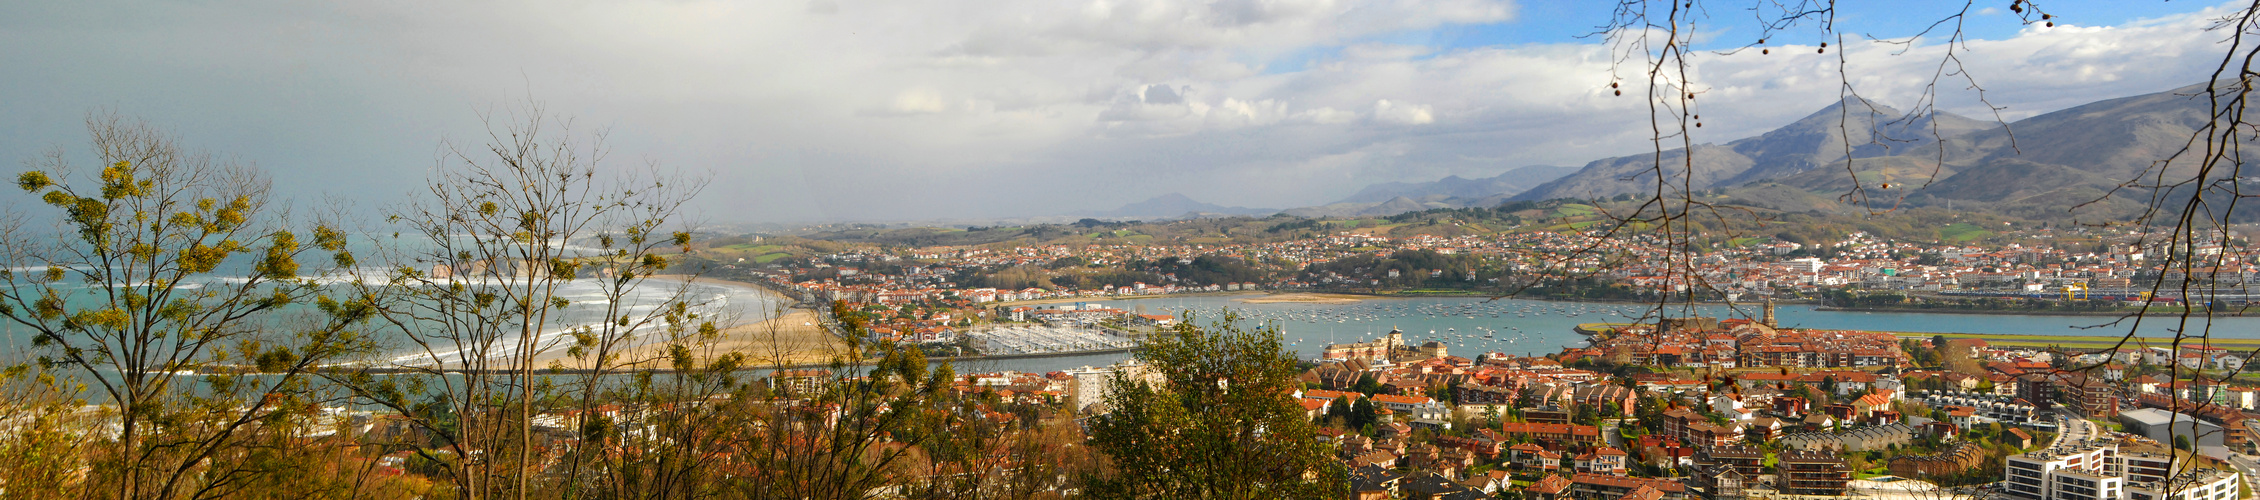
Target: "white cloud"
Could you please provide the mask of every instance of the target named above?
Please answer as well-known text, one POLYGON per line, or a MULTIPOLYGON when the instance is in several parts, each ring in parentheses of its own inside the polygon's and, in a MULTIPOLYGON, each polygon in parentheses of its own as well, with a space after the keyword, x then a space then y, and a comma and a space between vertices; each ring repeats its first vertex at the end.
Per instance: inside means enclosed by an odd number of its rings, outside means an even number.
MULTIPOLYGON (((717 174, 705 204, 721 219, 900 218, 1051 213, 1100 208, 1176 190, 1219 204, 1282 207, 1323 203, 1373 182, 1486 174, 1528 164, 1568 164, 1644 150, 1648 132, 1637 77, 1620 98, 1607 92, 1611 76, 1634 77, 1637 68, 1612 69, 1611 52, 1587 41, 1449 50, 1379 41, 1452 25, 1516 21, 1508 0, 1029 0, 880 3, 827 0, 805 2, 633 1, 556 4, 526 1, 408 5, 378 2, 272 5, 246 0, 239 4, 152 7, 130 3, 0 7, 0 114, 18 118, 0 134, 0 151, 33 151, 50 143, 80 144, 75 119, 91 107, 112 106, 182 128, 191 141, 276 165, 283 181, 310 189, 355 186, 354 193, 402 191, 427 168, 436 139, 476 135, 473 110, 527 96, 613 130, 617 152, 717 174)), ((2113 26, 2028 27, 2012 39, 1972 41, 1961 57, 2011 119, 2103 98, 2164 90, 2199 80, 2218 48, 2201 13, 2113 26)), ((1779 126, 1837 99, 1835 55, 1779 43, 1771 55, 1698 53, 1695 70, 1706 124, 1697 140, 1721 143, 1779 126)), ((1894 46, 1855 44, 1849 53, 1860 91, 1890 104, 1909 104, 1938 70, 1936 45, 1893 56, 1894 46)), ((1982 119, 1985 110, 1960 83, 1948 83, 1945 108, 1982 119)))
POLYGON ((1374 119, 1381 122, 1397 124, 1416 125, 1429 124, 1435 121, 1431 107, 1426 105, 1417 105, 1393 103, 1386 99, 1375 101, 1373 108, 1374 119))

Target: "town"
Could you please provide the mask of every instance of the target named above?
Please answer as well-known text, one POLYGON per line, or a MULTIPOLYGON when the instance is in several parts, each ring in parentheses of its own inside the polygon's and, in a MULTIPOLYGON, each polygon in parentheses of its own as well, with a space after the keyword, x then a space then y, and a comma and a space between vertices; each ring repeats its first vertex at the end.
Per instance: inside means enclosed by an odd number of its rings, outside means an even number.
MULTIPOLYGON (((1400 331, 1366 342, 1327 346, 1325 362, 1306 371, 1296 397, 1352 473, 1352 498, 1616 498, 1737 500, 1791 496, 1965 496, 2006 500, 2231 499, 2248 495, 2260 388, 2203 378, 2161 381, 2163 372, 2236 369, 2238 356, 2202 346, 2074 353, 1993 347, 1975 338, 1945 342, 1865 332, 1778 329, 1762 321, 1682 318, 1624 330, 1590 348, 1567 348, 1554 356, 1454 355, 1439 343, 1408 344, 1400 331), (1943 359, 1979 370, 1918 367, 1916 359, 1943 359)), ((1074 371, 1067 378, 1087 382, 1110 370, 1140 370, 1130 365, 1074 371)), ((1088 413, 1102 398, 1083 389, 1066 396, 1088 413)))
MULTIPOLYGON (((1526 203, 1490 210, 1451 210, 1364 221, 1235 218, 1134 225, 1103 223, 1047 227, 1090 232, 1083 243, 909 247, 835 243, 801 237, 730 237, 706 239, 691 255, 708 275, 756 282, 812 302, 844 300, 871 312, 890 311, 873 330, 885 338, 914 342, 953 342, 972 325, 1054 313, 1039 307, 1000 309, 997 304, 1088 301, 1187 294, 1325 292, 1387 297, 1456 295, 1648 302, 1674 297, 1729 303, 1798 302, 1838 309, 1885 311, 1970 311, 2111 314, 2184 305, 2236 314, 2248 303, 2260 264, 2260 252, 2247 247, 2243 228, 2218 238, 2170 247, 2133 231, 2002 222, 1996 233, 1959 222, 1963 234, 1989 234, 1993 244, 1904 241, 1856 229, 1824 239, 1791 233, 1734 239, 1700 255, 1673 257, 1670 245, 1645 234, 1611 237, 1599 231, 1556 231, 1557 226, 1518 223, 1543 215, 1581 212, 1526 203), (1107 243, 1138 231, 1190 230, 1259 234, 1276 241, 1234 242, 1240 237, 1211 237, 1200 243, 1107 243), (2192 282, 2188 300, 2178 286, 2152 293, 2154 284, 2192 282), (2204 265, 2194 277, 2178 263, 2193 259, 2204 265), (1268 226, 1306 228, 1271 234, 1254 229, 1268 226), (1672 267, 1674 259, 1694 261, 1692 271, 1672 267), (1319 228, 1356 227, 1322 234, 1319 228)), ((1092 313, 1071 314, 1080 325, 1099 321, 1092 313)))

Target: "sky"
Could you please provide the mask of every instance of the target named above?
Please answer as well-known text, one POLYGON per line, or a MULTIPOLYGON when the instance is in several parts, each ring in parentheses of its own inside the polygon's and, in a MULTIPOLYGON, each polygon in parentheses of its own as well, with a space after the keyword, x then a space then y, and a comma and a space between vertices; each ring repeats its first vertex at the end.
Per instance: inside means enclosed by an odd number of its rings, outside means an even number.
MULTIPOLYGON (((1610 2, 1478 0, 948 0, 605 1, 313 2, 239 0, 10 2, 0 10, 0 161, 27 161, 45 150, 86 151, 85 116, 101 109, 146 119, 197 146, 271 171, 280 191, 303 202, 340 199, 377 208, 406 199, 437 165, 443 139, 476 144, 485 134, 482 117, 534 102, 606 141, 608 169, 660 168, 710 178, 694 216, 712 222, 896 221, 1057 215, 1110 208, 1172 192, 1220 205, 1283 208, 1331 203, 1371 183, 1489 176, 1525 165, 1566 165, 1650 150, 1647 111, 1641 98, 1610 95, 1611 80, 1641 81, 1638 67, 1613 64, 1622 48, 1592 34, 1611 21, 1610 2)), ((1761 37, 1748 6, 1785 2, 1700 2, 1693 76, 1705 124, 1694 140, 1718 144, 1777 128, 1839 100, 1839 55, 1860 94, 1894 107, 1913 104, 1941 70, 1937 35, 1899 46, 1862 39, 1908 37, 1965 8, 1964 2, 1843 0, 1835 19, 1841 41, 1807 23, 1769 35, 1767 55, 1733 50, 1761 37)), ((2042 1, 2056 26, 2024 23, 2003 1, 1967 7, 1960 58, 2005 121, 2107 98, 2158 92, 2202 81, 2220 56, 2219 34, 2204 30, 2224 7, 2203 1, 2042 1)), ((1993 115, 1961 76, 1939 85, 1940 109, 1984 120, 1993 115)))

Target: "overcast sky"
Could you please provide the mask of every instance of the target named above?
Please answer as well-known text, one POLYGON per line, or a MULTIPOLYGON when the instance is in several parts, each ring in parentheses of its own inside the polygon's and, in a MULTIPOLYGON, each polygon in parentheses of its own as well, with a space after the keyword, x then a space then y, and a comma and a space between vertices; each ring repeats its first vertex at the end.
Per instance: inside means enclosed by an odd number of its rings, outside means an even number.
MULTIPOLYGON (((1609 19, 1601 1, 1375 0, 579 1, 340 2, 250 1, 137 2, 0 0, 0 158, 17 162, 53 146, 85 150, 84 115, 110 108, 175 130, 191 145, 251 160, 273 172, 284 191, 305 200, 332 193, 376 205, 400 199, 432 168, 439 140, 480 136, 479 110, 532 99, 611 133, 612 161, 623 167, 651 163, 714 175, 698 206, 708 220, 757 222, 1047 215, 1106 209, 1174 191, 1217 204, 1277 208, 1326 204, 1374 182, 1488 176, 1523 165, 1572 165, 1646 149, 1647 123, 1641 100, 1608 95, 1613 69, 1608 45, 1583 35, 1609 19)), ((2205 2, 2111 1, 2048 2, 2057 26, 2021 25, 2003 2, 1971 12, 1965 60, 2009 120, 2104 98, 2162 91, 2202 80, 2219 56, 2218 35, 2202 31, 2219 8, 2205 2)), ((1724 142, 1776 128, 1838 99, 1836 53, 1814 54, 1821 38, 1808 29, 1773 36, 1773 55, 1699 53, 1697 72, 1705 124, 1699 142, 1724 142)), ((1935 42, 1893 57, 1895 46, 1853 43, 1851 71, 1862 94, 1899 107, 1913 101, 1938 68, 1935 42)), ((1961 6, 1960 2, 1847 1, 1840 26, 1851 33, 1906 36, 1961 6)), ((1743 2, 1713 3, 1702 29, 1716 49, 1755 39, 1743 2)), ((1955 82, 1943 107, 1978 119, 1987 113, 1955 82)))

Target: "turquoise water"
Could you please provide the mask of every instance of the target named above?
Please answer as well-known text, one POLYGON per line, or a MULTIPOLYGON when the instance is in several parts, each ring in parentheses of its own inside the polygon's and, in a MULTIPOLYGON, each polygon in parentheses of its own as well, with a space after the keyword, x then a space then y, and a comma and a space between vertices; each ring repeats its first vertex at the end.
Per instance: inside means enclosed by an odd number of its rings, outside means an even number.
MULTIPOLYGON (((736 323, 760 321, 769 318, 781 303, 780 298, 764 290, 707 283, 687 284, 671 280, 653 279, 646 282, 623 298, 624 306, 619 313, 639 317, 651 313, 667 301, 678 297, 703 316, 736 323)), ((561 349, 570 339, 564 333, 576 327, 595 324, 605 321, 607 298, 600 282, 593 279, 578 279, 562 282, 555 293, 570 304, 541 329, 539 342, 547 349, 561 349)), ((457 362, 455 351, 443 349, 435 353, 420 349, 399 332, 386 329, 381 321, 369 326, 375 328, 380 350, 369 362, 416 366, 457 362)), ((30 330, 11 323, 0 326, 0 359, 30 355, 30 330)), ((61 286, 71 307, 94 307, 101 303, 91 287, 80 285, 61 286)), ((306 304, 297 304, 266 318, 282 322, 311 312, 306 304)), ((181 288, 195 288, 238 278, 200 278, 185 284, 181 288)), ((474 280, 474 285, 505 286, 501 279, 474 280)), ((505 346, 517 344, 515 339, 507 339, 497 344, 505 346)))
MULTIPOLYGON (((1370 299, 1351 304, 1278 303, 1258 304, 1239 301, 1247 296, 1208 296, 1198 297, 1092 301, 1088 303, 1152 314, 1176 314, 1187 310, 1208 318, 1228 307, 1252 320, 1280 325, 1290 349, 1305 359, 1318 357, 1326 344, 1372 339, 1396 327, 1406 332, 1407 342, 1444 341, 1451 354, 1470 357, 1490 352, 1533 355, 1559 353, 1564 346, 1581 346, 1586 338, 1571 330, 1580 323, 1653 321, 1655 304, 1555 302, 1530 300, 1466 298, 1370 299)), ((1778 306, 1776 318, 1783 327, 1911 332, 2040 335, 2123 335, 2133 330, 2131 321, 2109 326, 2117 317, 1814 311, 1811 305, 1778 306)), ((1124 354, 977 362, 959 369, 983 371, 1014 370, 1038 372, 1112 363, 1128 357, 1124 354)), ((2233 317, 2212 319, 2192 318, 2188 330, 2198 334, 2208 325, 2216 338, 2260 338, 2260 318, 2233 317)), ((1698 315, 1725 318, 1754 318, 1760 315, 1760 307, 1705 306, 1690 309, 1676 306, 1667 309, 1668 316, 1698 315)), ((2160 316, 2143 320, 2139 333, 2144 336, 2173 336, 2179 318, 2160 316)))

